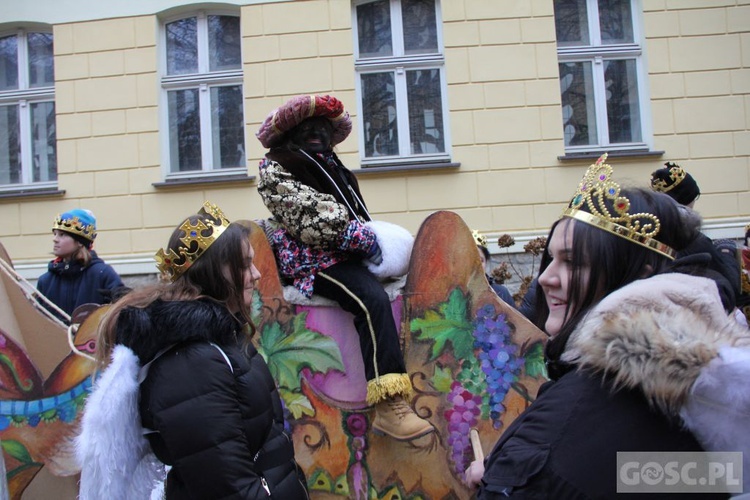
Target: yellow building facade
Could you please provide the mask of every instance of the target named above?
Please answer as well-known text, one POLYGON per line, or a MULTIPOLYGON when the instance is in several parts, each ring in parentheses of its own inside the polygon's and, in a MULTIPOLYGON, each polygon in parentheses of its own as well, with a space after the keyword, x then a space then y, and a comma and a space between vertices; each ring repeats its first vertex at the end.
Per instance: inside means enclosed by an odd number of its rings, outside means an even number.
POLYGON ((51 224, 56 214, 78 206, 95 212, 99 233, 94 249, 124 277, 155 272, 152 257, 180 220, 207 200, 219 204, 230 219, 257 219, 269 216, 256 190, 257 163, 265 152, 253 134, 270 111, 296 94, 333 94, 344 102, 355 123, 350 137, 336 148, 344 163, 356 173, 373 217, 397 223, 415 233, 426 216, 438 210, 451 210, 489 237, 491 251, 498 234, 511 233, 520 243, 544 234, 560 214, 586 167, 605 151, 623 184, 647 186, 651 172, 667 161, 678 163, 694 176, 703 192, 695 208, 703 215, 708 236, 740 238, 750 216, 750 2, 741 0, 622 0, 616 13, 600 12, 597 0, 377 0, 235 1, 209 4, 162 0, 147 2, 60 2, 35 0, 6 3, 0 11, 0 40, 30 41, 18 51, 21 71, 36 64, 31 33, 51 34, 54 78, 44 92, 29 79, 0 89, 0 136, 0 239, 20 273, 33 280, 44 271, 51 252, 51 224), (230 146, 242 159, 234 164, 224 152, 222 114, 238 101, 242 131, 230 146), (11 129, 17 126, 19 136, 29 133, 44 143, 57 168, 53 175, 37 180, 39 142, 21 140, 17 153, 11 129), (192 116, 191 104, 202 121, 194 127, 202 142, 200 163, 176 161, 191 153, 190 128, 179 117, 192 116), (53 100, 54 123, 47 112, 47 138, 38 138, 39 114, 24 118, 25 110, 53 100), (195 38, 198 71, 180 71, 187 34, 195 38), (211 43, 233 47, 235 52, 212 54, 211 43), (213 62, 230 61, 228 65, 212 71, 213 62), (239 88, 239 101, 226 92, 239 88))

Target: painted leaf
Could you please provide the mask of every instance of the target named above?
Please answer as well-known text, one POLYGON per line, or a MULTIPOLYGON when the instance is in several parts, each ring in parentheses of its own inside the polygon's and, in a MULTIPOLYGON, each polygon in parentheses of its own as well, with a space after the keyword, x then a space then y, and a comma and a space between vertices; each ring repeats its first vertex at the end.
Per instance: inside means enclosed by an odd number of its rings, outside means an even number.
POLYGON ((455 359, 463 359, 469 356, 473 356, 473 324, 467 319, 467 312, 468 308, 466 298, 459 289, 455 288, 451 293, 447 302, 440 304, 437 311, 427 310, 423 318, 414 318, 410 324, 412 332, 420 331, 422 333, 416 336, 418 340, 434 341, 430 361, 434 360, 442 354, 448 342, 452 344, 455 359))
POLYGON ((315 412, 309 399, 303 394, 290 391, 284 388, 280 388, 279 393, 287 409, 291 412, 294 419, 296 420, 306 415, 309 416, 314 416, 315 412))
POLYGON ((260 347, 274 378, 278 383, 280 387, 285 387, 291 391, 300 390, 300 373, 305 367, 316 373, 325 373, 331 369, 343 372, 345 369, 338 344, 331 338, 308 329, 305 324, 306 312, 294 317, 292 321, 292 332, 286 335, 277 321, 265 327, 262 333, 260 341, 260 347))
POLYGON ((5 452, 9 455, 23 464, 29 464, 33 463, 33 461, 25 446, 21 442, 14 440, 2 440, 0 444, 5 452))
POLYGON ((525 354, 525 370, 527 375, 531 377, 539 377, 548 378, 547 373, 542 343, 540 342, 532 346, 525 354))
POLYGON ((449 393, 451 389, 451 385, 454 379, 452 374, 449 368, 444 368, 438 365, 435 369, 435 372, 432 379, 432 384, 435 389, 440 392, 445 393, 449 393))

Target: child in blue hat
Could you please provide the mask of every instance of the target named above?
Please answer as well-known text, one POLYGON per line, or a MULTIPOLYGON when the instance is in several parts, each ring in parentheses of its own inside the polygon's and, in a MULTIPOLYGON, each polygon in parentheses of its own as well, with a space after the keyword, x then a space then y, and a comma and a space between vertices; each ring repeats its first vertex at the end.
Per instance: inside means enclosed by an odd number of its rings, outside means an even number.
POLYGON ((96 235, 96 218, 91 211, 78 208, 59 214, 53 222, 53 253, 55 257, 48 265, 48 270, 38 280, 37 289, 69 316, 79 306, 86 303, 103 304, 111 302, 113 293, 125 291, 125 286, 117 272, 100 258, 92 248, 96 235))

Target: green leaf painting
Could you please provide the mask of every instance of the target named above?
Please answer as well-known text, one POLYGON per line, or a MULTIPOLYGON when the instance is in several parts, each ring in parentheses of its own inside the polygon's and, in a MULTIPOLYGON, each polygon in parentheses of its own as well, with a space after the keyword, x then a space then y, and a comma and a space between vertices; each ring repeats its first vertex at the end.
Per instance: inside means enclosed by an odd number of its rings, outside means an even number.
POLYGON ((473 324, 468 318, 468 309, 467 298, 457 287, 451 292, 448 301, 440 304, 437 311, 433 310, 426 311, 423 317, 413 319, 410 324, 412 332, 422 332, 417 336, 417 340, 429 341, 433 342, 430 362, 441 355, 446 348, 448 343, 452 344, 453 356, 457 359, 462 359, 473 355, 473 324))
POLYGON ((524 355, 525 359, 525 370, 527 375, 531 377, 537 377, 548 378, 547 374, 546 365, 544 359, 544 351, 542 343, 538 342, 531 347, 524 355))

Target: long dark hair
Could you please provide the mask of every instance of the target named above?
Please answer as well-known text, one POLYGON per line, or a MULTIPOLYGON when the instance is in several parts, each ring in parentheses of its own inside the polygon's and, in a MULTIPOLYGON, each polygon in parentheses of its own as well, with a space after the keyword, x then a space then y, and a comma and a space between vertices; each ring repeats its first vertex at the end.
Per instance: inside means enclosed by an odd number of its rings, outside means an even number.
MULTIPOLYGON (((547 343, 546 354, 548 361, 554 362, 558 360, 565 349, 569 336, 589 310, 603 298, 612 292, 636 280, 670 270, 672 260, 654 251, 629 240, 575 219, 567 219, 572 221, 573 231, 571 254, 572 275, 569 281, 567 304, 572 310, 566 311, 567 320, 558 334, 547 343), (589 273, 587 283, 583 283, 582 271, 586 266, 589 273)), ((680 206, 668 195, 640 188, 623 188, 620 193, 630 199, 630 213, 652 213, 660 219, 661 227, 656 239, 678 251, 691 242, 699 233, 701 219, 695 212, 680 206)), ((549 313, 542 287, 538 286, 536 300, 536 325, 543 330, 549 313)), ((552 234, 561 221, 566 219, 561 219, 552 224, 547 240, 547 246, 541 260, 539 275, 549 266, 551 260, 548 247, 552 234)))
MULTIPOLYGON (((117 301, 105 315, 99 327, 96 354, 97 364, 101 369, 107 365, 116 341, 117 323, 120 312, 127 307, 145 308, 156 300, 173 301, 183 301, 209 298, 226 306, 228 310, 238 309, 238 314, 248 325, 245 341, 249 341, 255 331, 249 307, 244 303, 244 279, 243 274, 246 264, 243 253, 244 245, 249 245, 251 231, 249 227, 236 222, 230 224, 202 255, 193 263, 185 273, 173 282, 162 282, 129 293, 117 301), (225 271, 228 267, 229 277, 225 276, 225 271)), ((173 232, 166 248, 176 251, 185 244, 179 239, 185 234, 178 226, 173 232)), ((189 219, 194 226, 200 220, 205 220, 210 216, 194 214, 185 219, 180 225, 189 219)))

